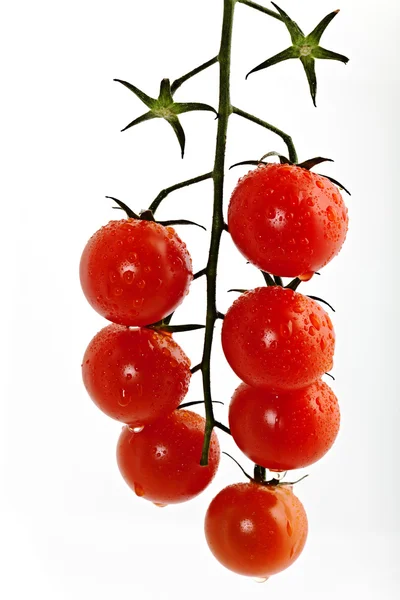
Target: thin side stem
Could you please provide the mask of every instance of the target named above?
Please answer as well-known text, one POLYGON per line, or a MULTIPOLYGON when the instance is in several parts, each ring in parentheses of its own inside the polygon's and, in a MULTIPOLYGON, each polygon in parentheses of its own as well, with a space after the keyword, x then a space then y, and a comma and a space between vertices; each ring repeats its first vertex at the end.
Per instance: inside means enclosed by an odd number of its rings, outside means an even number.
POLYGON ((279 136, 285 143, 288 149, 289 154, 289 158, 292 163, 297 163, 298 161, 297 153, 291 136, 274 126, 269 123, 258 118, 236 107, 233 107, 232 110, 233 113, 258 125, 269 130, 279 136))
POLYGON ((239 3, 249 6, 249 7, 264 13, 278 20, 282 21, 282 17, 277 13, 258 4, 250 0, 238 0, 239 3))
POLYGON ((207 304, 206 327, 202 363, 203 386, 206 415, 206 423, 203 448, 201 460, 201 465, 207 465, 212 432, 215 426, 215 422, 211 392, 211 381, 210 366, 215 324, 218 317, 218 312, 216 304, 216 286, 218 257, 221 239, 224 229, 223 204, 226 144, 229 118, 232 113, 232 109, 230 97, 230 78, 231 56, 233 23, 236 0, 224 0, 224 11, 220 51, 218 57, 220 68, 220 78, 218 120, 218 127, 215 160, 213 172, 214 193, 213 221, 209 257, 207 268, 207 304))
POLYGON ((159 207, 162 202, 167 196, 173 192, 188 186, 213 178, 213 173, 211 172, 185 181, 174 185, 167 188, 161 191, 156 198, 152 203, 149 208, 154 214, 159 207))
POLYGON ((182 84, 194 76, 212 66, 218 62, 218 55, 210 60, 189 72, 183 76, 173 82, 171 86, 171 90, 172 96, 182 84))

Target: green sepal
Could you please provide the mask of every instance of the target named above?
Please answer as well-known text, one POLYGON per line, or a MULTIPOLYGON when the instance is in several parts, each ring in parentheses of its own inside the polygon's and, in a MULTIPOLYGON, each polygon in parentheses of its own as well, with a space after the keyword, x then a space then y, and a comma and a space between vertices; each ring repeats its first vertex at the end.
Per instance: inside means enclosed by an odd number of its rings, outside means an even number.
POLYGON ((135 119, 122 129, 123 132, 136 125, 155 118, 162 118, 168 122, 174 131, 180 145, 182 158, 184 157, 185 145, 185 134, 177 115, 194 111, 206 111, 213 112, 218 116, 217 111, 212 107, 203 103, 176 103, 173 99, 170 80, 166 78, 161 81, 159 95, 157 99, 152 98, 134 85, 119 79, 113 80, 122 84, 139 98, 150 110, 146 113, 135 119))
POLYGON ((296 22, 291 19, 279 6, 272 1, 272 5, 274 6, 281 16, 283 21, 287 28, 290 34, 293 45, 294 46, 301 44, 304 40, 305 36, 303 32, 296 22))
POLYGON ((349 60, 346 56, 324 48, 319 45, 320 40, 327 27, 338 13, 340 11, 335 11, 325 16, 309 35, 305 36, 298 24, 294 21, 280 8, 276 4, 272 2, 289 32, 292 42, 292 46, 261 63, 249 72, 246 78, 252 73, 265 69, 271 66, 290 59, 299 58, 303 65, 309 85, 310 91, 314 106, 316 106, 317 82, 315 67, 315 59, 322 59, 335 60, 346 64, 349 60))
POLYGON ((315 66, 315 62, 314 58, 310 55, 311 56, 301 56, 300 59, 305 71, 309 85, 310 92, 313 102, 314 106, 316 107, 317 82, 316 75, 315 66))
POLYGON ((184 131, 182 126, 177 116, 171 115, 172 116, 166 117, 166 121, 170 124, 175 133, 179 143, 181 150, 181 157, 184 158, 185 146, 186 140, 184 131))
POLYGON ((297 164, 297 166, 306 169, 306 170, 310 170, 315 166, 324 162, 334 162, 333 159, 326 158, 322 157, 316 157, 297 164))
POLYGON ((300 50, 293 46, 292 46, 270 58, 263 62, 253 69, 246 75, 246 79, 253 73, 270 67, 281 62, 291 59, 300 58, 300 50))
POLYGON ((155 114, 151 111, 148 111, 148 112, 142 115, 134 120, 122 129, 121 132, 123 132, 134 126, 152 119, 157 118, 155 114))
POLYGON ((205 325, 191 324, 186 325, 151 325, 147 328, 157 331, 168 333, 175 333, 188 332, 206 328, 205 325))
POLYGON ((218 116, 217 112, 212 106, 202 103, 175 103, 171 106, 171 110, 175 115, 196 111, 207 111, 212 112, 218 116))
POLYGON ((325 49, 319 46, 312 50, 312 56, 317 59, 332 60, 340 61, 346 64, 349 62, 349 58, 341 54, 325 49))
POLYGON ((164 226, 185 225, 191 225, 196 226, 206 231, 205 227, 195 222, 188 220, 180 219, 175 220, 159 221, 158 222, 158 223, 164 226))
POLYGON ((324 17, 321 21, 315 28, 306 38, 307 42, 314 46, 318 45, 322 36, 330 22, 336 17, 340 10, 336 10, 324 17))
POLYGON ((123 202, 114 197, 106 196, 106 198, 112 200, 119 206, 111 208, 116 209, 122 210, 126 213, 128 218, 130 218, 140 220, 140 216, 135 213, 130 208, 130 207, 123 202))
POLYGON ((114 79, 115 82, 119 82, 120 83, 135 94, 147 107, 151 109, 155 106, 156 102, 157 101, 146 94, 138 88, 132 84, 123 80, 118 79, 114 79))

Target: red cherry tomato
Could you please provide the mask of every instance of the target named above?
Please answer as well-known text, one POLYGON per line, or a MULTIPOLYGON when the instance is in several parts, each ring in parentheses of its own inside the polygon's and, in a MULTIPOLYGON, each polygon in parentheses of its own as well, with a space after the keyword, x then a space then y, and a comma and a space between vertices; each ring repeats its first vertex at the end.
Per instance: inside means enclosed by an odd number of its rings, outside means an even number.
POLYGON ((254 483, 241 483, 224 488, 212 501, 207 512, 205 522, 205 533, 208 544, 213 554, 224 566, 238 574, 260 578, 267 578, 289 567, 300 555, 305 545, 308 529, 307 516, 300 501, 287 486, 266 486, 254 483))
POLYGON ((248 260, 262 270, 281 276, 295 277, 303 273, 318 271, 336 256, 344 243, 348 228, 348 212, 338 188, 326 178, 299 167, 290 165, 270 164, 253 170, 240 180, 231 198, 228 213, 229 231, 237 247, 248 260))
POLYGON ((113 221, 95 233, 89 241, 83 252, 80 265, 80 278, 83 291, 88 301, 94 309, 107 319, 116 323, 131 326, 143 326, 158 322, 174 311, 182 301, 187 293, 193 276, 191 259, 186 247, 174 230, 153 222, 128 219, 127 220, 113 221))
POLYGON ((220 450, 217 435, 213 432, 211 440, 208 466, 204 467, 200 465, 205 427, 205 419, 192 411, 178 410, 146 427, 139 433, 132 432, 127 427, 123 429, 117 446, 117 457, 119 469, 127 484, 134 490, 137 495, 158 504, 164 505, 183 502, 192 499, 207 487, 217 471, 220 457, 220 450))
POLYGON ((291 290, 278 286, 260 288, 247 292, 237 299, 228 311, 223 323, 222 334, 222 344, 227 361, 238 376, 249 385, 276 390, 286 390, 302 388, 315 381, 332 368, 335 340, 333 328, 330 318, 317 302, 291 290))
POLYGON ((190 362, 182 350, 171 337, 146 329, 130 329, 116 325, 109 325, 98 333, 90 343, 84 355, 82 369, 84 383, 89 394, 94 402, 104 413, 113 418, 136 427, 150 423, 174 410, 180 403, 187 393, 190 379, 190 362))
POLYGON ((241 384, 234 393, 229 410, 229 425, 234 440, 243 453, 257 464, 276 471, 283 471, 305 467, 314 463, 323 457, 333 444, 337 436, 340 425, 340 413, 337 398, 329 387, 320 380, 305 389, 277 393, 241 384))

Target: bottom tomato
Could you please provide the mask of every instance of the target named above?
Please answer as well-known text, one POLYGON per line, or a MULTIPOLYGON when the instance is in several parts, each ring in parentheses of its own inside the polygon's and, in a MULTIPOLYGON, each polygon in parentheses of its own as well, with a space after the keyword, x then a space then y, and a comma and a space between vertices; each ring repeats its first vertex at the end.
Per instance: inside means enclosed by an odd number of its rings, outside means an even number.
POLYGON ((205 419, 196 413, 184 410, 176 410, 168 416, 144 427, 142 431, 136 433, 128 427, 124 428, 120 436, 117 448, 117 459, 119 468, 125 480, 137 495, 160 505, 184 502, 191 499, 203 491, 212 480, 218 468, 220 457, 219 441, 214 431, 212 435, 209 456, 209 463, 207 467, 200 466, 205 426, 205 419))
POLYGON ((289 486, 268 486, 252 482, 228 486, 219 493, 210 504, 205 521, 205 533, 208 544, 216 559, 229 569, 241 575, 263 578, 267 578, 289 567, 299 556, 304 548, 308 531, 307 517, 303 506, 289 486))

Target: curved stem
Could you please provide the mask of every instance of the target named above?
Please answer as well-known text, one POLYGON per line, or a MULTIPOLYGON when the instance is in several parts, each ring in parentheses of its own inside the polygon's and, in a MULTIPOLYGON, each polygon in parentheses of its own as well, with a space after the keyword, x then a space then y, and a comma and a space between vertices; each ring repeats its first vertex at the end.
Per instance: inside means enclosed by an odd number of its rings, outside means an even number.
POLYGON ((277 13, 258 4, 250 0, 238 0, 239 3, 249 6, 249 7, 264 13, 278 20, 282 21, 282 16, 277 13))
POLYGON ((233 113, 252 122, 265 128, 282 138, 286 145, 288 149, 289 154, 289 158, 292 163, 297 163, 298 161, 297 153, 291 136, 274 126, 236 107, 233 107, 232 110, 233 113))
POLYGON ((230 97, 230 77, 231 55, 233 23, 236 0, 224 0, 224 12, 220 50, 218 58, 220 67, 220 90, 218 115, 219 113, 215 160, 213 172, 214 196, 213 221, 209 257, 206 269, 207 285, 207 304, 206 327, 202 364, 203 387, 206 413, 206 424, 203 448, 201 460, 201 465, 207 465, 212 432, 215 425, 215 421, 211 393, 211 385, 210 368, 214 329, 218 314, 216 303, 216 284, 218 256, 222 234, 224 230, 223 201, 225 160, 227 133, 229 117, 232 113, 232 109, 230 97))
POLYGON ((171 90, 172 96, 182 84, 194 76, 212 66, 218 62, 218 55, 210 60, 196 68, 191 71, 173 82, 171 86, 171 90))
POLYGON ((152 203, 148 209, 154 214, 160 205, 163 200, 171 193, 178 190, 191 185, 213 178, 213 173, 212 172, 187 180, 169 187, 161 191, 156 198, 152 203))

